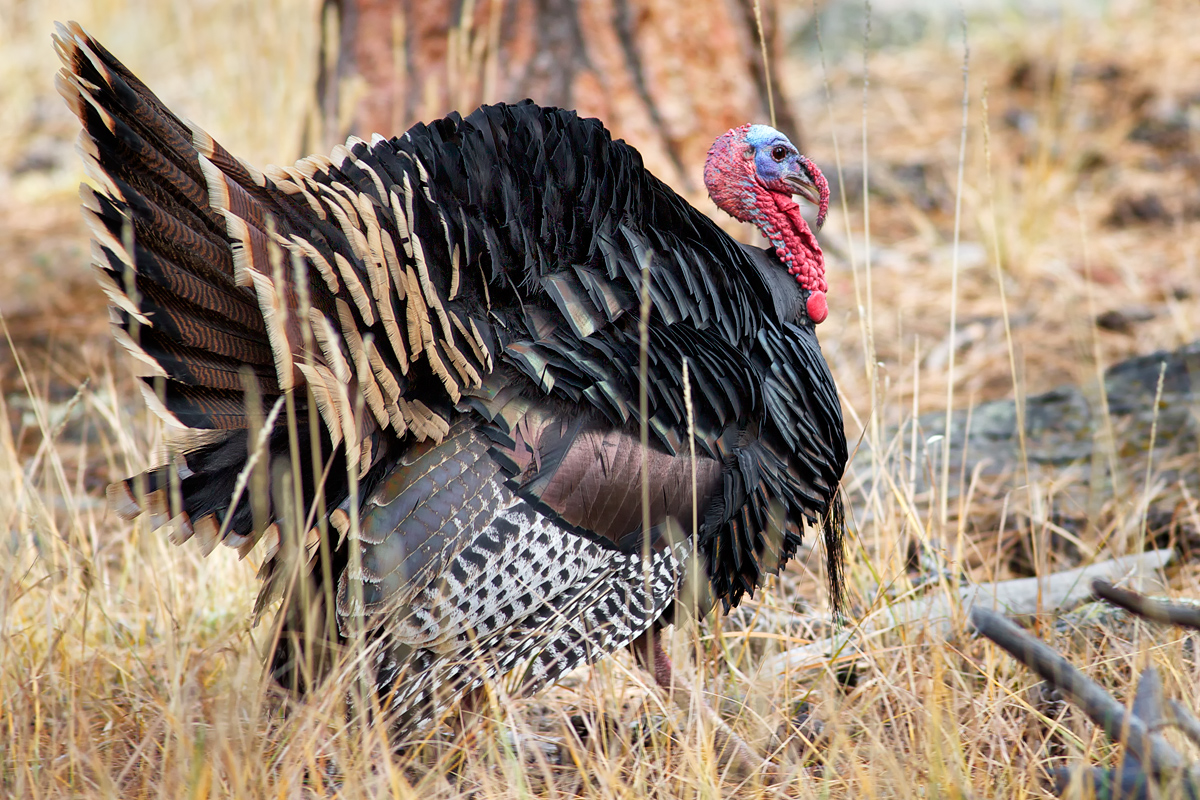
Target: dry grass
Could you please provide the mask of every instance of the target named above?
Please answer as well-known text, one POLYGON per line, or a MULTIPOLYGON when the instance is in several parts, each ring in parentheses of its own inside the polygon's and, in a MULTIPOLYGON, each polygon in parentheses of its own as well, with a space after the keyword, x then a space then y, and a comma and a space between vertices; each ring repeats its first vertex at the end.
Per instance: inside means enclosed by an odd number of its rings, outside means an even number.
MULTIPOLYGON (((676 658, 720 700, 726 719, 779 763, 785 781, 775 790, 723 776, 701 729, 664 703, 623 655, 577 675, 532 700, 496 699, 494 721, 471 749, 440 739, 412 760, 391 758, 383 730, 348 723, 337 693, 292 707, 262 681, 261 656, 270 631, 250 626, 255 564, 222 550, 205 559, 139 524, 122 523, 103 508, 103 484, 149 465, 160 443, 123 362, 109 345, 102 302, 86 269, 87 240, 75 208, 79 169, 70 149, 75 125, 52 90, 51 19, 78 18, 175 107, 256 164, 297 157, 316 47, 312 3, 31 3, 0 1, 0 246, 1 309, 13 347, 0 349, 0 402, 9 424, 0 427, 0 793, 14 797, 346 797, 771 796, 819 797, 1040 796, 1045 765, 1114 757, 1092 729, 996 651, 962 634, 942 643, 910 628, 876 639, 851 688, 840 688, 832 665, 769 682, 755 677, 763 657, 816 636, 791 612, 821 604, 821 579, 798 563, 731 624, 675 633, 676 658), (802 700, 826 723, 827 741, 808 755, 784 724, 802 700), (600 710, 618 724, 608 744, 572 745, 570 716, 600 710), (443 775, 458 754, 457 779, 443 775)), ((1090 381, 1119 358, 1200 338, 1200 140, 1200 23, 1183 0, 1034 22, 1009 15, 973 26, 958 268, 954 382, 948 392, 954 216, 962 107, 961 44, 953 18, 914 44, 871 50, 865 114, 860 47, 827 52, 829 101, 816 59, 789 63, 787 90, 806 113, 806 150, 832 174, 837 136, 849 211, 830 214, 831 316, 820 332, 843 396, 852 440, 865 431, 872 453, 909 452, 909 443, 884 433, 913 414, 1090 381), (1115 309, 1153 314, 1121 334, 1096 328, 1095 315, 1115 309), (869 271, 863 248, 862 138, 865 127, 871 186, 869 271)), ((851 498, 856 513, 851 592, 860 618, 906 587, 905 548, 913 538, 935 543, 979 579, 1018 574, 1022 563, 995 555, 1016 541, 1046 569, 1078 558, 1049 548, 1054 499, 1070 476, 1044 475, 1028 488, 984 487, 941 512, 937 493, 916 494, 911 470, 936 471, 937 445, 918 447, 918 461, 868 456, 855 462, 851 498)), ((1067 620, 1040 631, 1109 685, 1124 686, 1133 667, 1151 660, 1163 669, 1169 692, 1194 703, 1198 669, 1191 641, 1167 631, 1113 630, 1103 636, 1067 620)), ((1102 497, 1080 541, 1082 551, 1107 557, 1136 539, 1111 532, 1136 528, 1143 497, 1140 472, 1126 495, 1102 497)), ((1174 592, 1200 596, 1197 572, 1188 565, 1170 575, 1174 592)))

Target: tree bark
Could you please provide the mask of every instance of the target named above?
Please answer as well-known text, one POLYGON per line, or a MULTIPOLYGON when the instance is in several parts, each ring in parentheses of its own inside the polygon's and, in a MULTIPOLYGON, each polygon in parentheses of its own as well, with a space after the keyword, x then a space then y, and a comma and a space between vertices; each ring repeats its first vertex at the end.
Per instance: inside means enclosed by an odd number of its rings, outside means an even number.
POLYGON ((701 187, 699 168, 712 141, 727 129, 748 122, 771 122, 768 83, 772 86, 776 126, 799 145, 799 125, 779 89, 778 72, 783 46, 775 0, 482 0, 324 0, 321 70, 316 87, 320 121, 308 144, 327 147, 353 133, 366 138, 373 132, 396 136, 417 121, 438 118, 455 109, 465 114, 483 102, 516 101, 529 97, 541 104, 565 107, 602 119, 616 138, 623 138, 638 147, 650 171, 687 192, 701 187), (767 70, 758 33, 756 6, 760 7, 769 65, 767 70))

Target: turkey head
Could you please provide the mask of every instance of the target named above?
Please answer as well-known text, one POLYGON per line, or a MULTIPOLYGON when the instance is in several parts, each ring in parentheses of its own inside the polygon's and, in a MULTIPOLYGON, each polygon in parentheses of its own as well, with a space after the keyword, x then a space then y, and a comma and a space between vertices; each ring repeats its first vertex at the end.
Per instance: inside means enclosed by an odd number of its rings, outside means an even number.
POLYGON ((829 190, 825 177, 809 159, 801 154, 785 135, 767 125, 744 125, 727 132, 716 140, 708 153, 704 175, 706 187, 716 205, 738 220, 755 224, 771 243, 787 270, 808 293, 806 306, 809 317, 815 324, 824 321, 828 314, 823 253, 793 197, 796 193, 818 206, 817 230, 823 225, 828 210, 829 190))

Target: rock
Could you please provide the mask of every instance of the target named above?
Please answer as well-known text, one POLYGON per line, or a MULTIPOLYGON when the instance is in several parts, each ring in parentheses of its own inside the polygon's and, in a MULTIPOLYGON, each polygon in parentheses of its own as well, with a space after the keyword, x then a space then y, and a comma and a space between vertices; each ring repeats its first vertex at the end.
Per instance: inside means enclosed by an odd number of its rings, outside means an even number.
MULTIPOLYGON (((1194 464, 1172 462, 1173 457, 1194 455, 1200 445, 1200 341, 1176 350, 1132 358, 1107 369, 1102 393, 1099 386, 1065 386, 1025 399, 1026 448, 1032 472, 1070 467, 1078 472, 1075 484, 1111 493, 1115 487, 1110 465, 1117 465, 1118 480, 1127 475, 1144 476, 1152 432, 1155 465, 1170 465, 1157 473, 1162 485, 1176 488, 1181 480, 1195 496, 1200 493, 1200 472, 1194 464), (1163 379, 1160 402, 1154 407, 1160 373, 1163 379)), ((950 430, 950 475, 973 475, 977 469, 984 478, 1001 479, 999 492, 1021 481, 1021 446, 1015 402, 1006 399, 952 412, 950 430)), ((930 459, 939 460, 942 452, 940 437, 945 431, 945 413, 933 411, 918 418, 918 430, 925 434, 930 459)), ((927 492, 940 475, 940 463, 936 469, 917 469, 916 493, 927 492)), ((864 441, 850 467, 869 477, 871 458, 868 442, 864 441)), ((950 482, 949 493, 954 498, 962 488, 956 478, 950 482)), ((898 433, 894 429, 883 437, 886 444, 898 433)), ((1168 494, 1160 502, 1173 503, 1177 498, 1168 494)))

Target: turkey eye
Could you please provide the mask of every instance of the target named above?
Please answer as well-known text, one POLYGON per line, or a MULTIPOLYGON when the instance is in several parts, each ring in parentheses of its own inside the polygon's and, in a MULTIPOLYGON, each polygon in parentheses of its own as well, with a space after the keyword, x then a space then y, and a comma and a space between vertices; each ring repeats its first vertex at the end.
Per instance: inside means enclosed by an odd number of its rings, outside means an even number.
POLYGON ((777 145, 772 151, 773 158, 777 161, 782 161, 788 154, 787 148, 781 145, 777 145))

